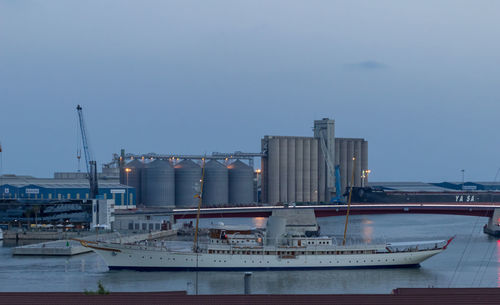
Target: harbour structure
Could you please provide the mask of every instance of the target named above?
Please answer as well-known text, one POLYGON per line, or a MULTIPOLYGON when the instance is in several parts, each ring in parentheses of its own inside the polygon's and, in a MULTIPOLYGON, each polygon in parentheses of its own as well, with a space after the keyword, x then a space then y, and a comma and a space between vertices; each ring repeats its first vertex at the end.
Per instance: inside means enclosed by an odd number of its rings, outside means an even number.
POLYGON ((353 175, 354 181, 353 186, 362 186, 368 182, 368 142, 361 138, 335 138, 335 121, 327 118, 314 121, 314 133, 312 137, 278 136, 265 136, 262 140, 261 152, 257 153, 240 152, 226 153, 215 152, 209 155, 159 154, 155 153, 141 154, 126 153, 123 149, 119 155, 115 154, 112 162, 106 165, 107 168, 120 167, 120 182, 137 188, 137 204, 149 207, 196 207, 194 195, 201 172, 199 164, 203 158, 210 162, 207 168, 207 188, 203 195, 208 197, 205 203, 209 206, 229 206, 253 204, 257 202, 268 204, 299 202, 330 202, 334 195, 341 196, 353 175), (143 185, 153 180, 146 181, 145 175, 140 174, 150 162, 155 160, 168 161, 174 169, 174 178, 164 179, 163 184, 174 184, 175 200, 173 205, 171 200, 163 199, 152 202, 147 194, 154 191, 143 185), (261 169, 254 169, 254 158, 261 158, 261 169), (335 171, 336 165, 339 169, 338 186, 335 171))
MULTIPOLYGON (((0 199, 38 200, 82 200, 89 199, 89 184, 87 179, 65 179, 43 178, 37 178, 30 176, 2 175, 0 178, 0 199)), ((99 180, 99 195, 104 199, 114 199, 116 204, 116 208, 130 208, 135 207, 135 188, 124 185, 115 180, 104 180, 99 180)))
POLYGON ((346 187, 350 186, 351 177, 355 178, 352 186, 360 186, 368 182, 368 142, 361 138, 336 138, 334 120, 324 119, 314 121, 314 135, 310 137, 282 136, 264 136, 261 142, 262 149, 262 201, 270 204, 296 202, 328 202, 337 194, 343 194, 346 187), (336 187, 335 167, 337 164, 340 169, 340 188, 336 187))

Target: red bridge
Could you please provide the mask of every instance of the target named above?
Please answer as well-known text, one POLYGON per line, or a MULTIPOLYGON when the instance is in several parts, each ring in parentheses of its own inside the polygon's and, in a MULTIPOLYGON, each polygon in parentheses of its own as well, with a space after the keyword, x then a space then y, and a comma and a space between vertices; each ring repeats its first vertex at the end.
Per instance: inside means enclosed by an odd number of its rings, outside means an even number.
MULTIPOLYGON (((438 214, 461 215, 487 217, 492 217, 495 209, 500 209, 500 204, 438 204, 424 203, 422 204, 352 204, 350 210, 350 215, 387 214, 438 214)), ((260 206, 258 207, 240 207, 218 208, 202 208, 200 212, 200 217, 205 218, 236 217, 267 217, 271 215, 273 210, 288 208, 281 206, 260 206)), ((314 209, 317 217, 341 216, 346 214, 347 210, 347 205, 311 205, 307 206, 287 207, 290 209, 314 209)), ((175 209, 169 212, 148 212, 144 211, 140 213, 155 215, 162 214, 174 214, 175 219, 196 218, 197 209, 193 208, 187 209, 175 209)))

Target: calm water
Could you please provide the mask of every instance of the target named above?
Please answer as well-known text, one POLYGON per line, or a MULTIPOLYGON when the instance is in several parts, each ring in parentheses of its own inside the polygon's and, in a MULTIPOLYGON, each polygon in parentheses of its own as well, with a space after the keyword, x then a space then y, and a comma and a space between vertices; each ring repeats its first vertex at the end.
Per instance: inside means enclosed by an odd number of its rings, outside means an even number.
MULTIPOLYGON (((455 239, 446 251, 424 262, 420 268, 412 269, 373 269, 302 271, 263 271, 253 272, 251 285, 252 293, 388 293, 393 289, 399 287, 500 287, 500 249, 498 240, 482 233, 482 227, 488 219, 466 216, 417 215, 372 215, 370 216, 352 216, 349 228, 349 235, 354 239, 360 239, 370 242, 385 240, 390 241, 410 241, 432 239, 447 239, 456 234, 455 239)), ((96 290, 97 281, 101 280, 106 288, 112 291, 160 291, 185 290, 194 294, 196 281, 200 294, 243 293, 243 272, 157 272, 109 271, 103 261, 94 253, 85 254, 69 258, 45 257, 11 257, 11 247, 0 247, 0 291, 71 291, 96 290)), ((331 217, 318 219, 323 234, 341 237, 344 224, 342 217, 331 217)), ((252 219, 223 219, 224 223, 229 224, 241 223, 261 227, 265 225, 266 218, 254 218, 252 219)), ((211 220, 202 219, 202 225, 208 226, 211 220)), ((222 221, 217 218, 214 222, 222 221)))

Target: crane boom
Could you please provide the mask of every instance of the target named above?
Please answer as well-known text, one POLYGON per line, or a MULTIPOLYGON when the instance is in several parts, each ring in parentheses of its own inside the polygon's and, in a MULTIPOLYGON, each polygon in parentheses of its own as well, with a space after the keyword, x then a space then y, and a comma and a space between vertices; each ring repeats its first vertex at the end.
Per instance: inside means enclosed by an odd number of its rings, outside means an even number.
POLYGON ((87 172, 89 181, 90 193, 90 199, 94 199, 97 197, 98 193, 97 167, 96 161, 94 160, 91 152, 89 148, 87 133, 85 125, 83 115, 82 108, 79 104, 76 109, 78 114, 79 120, 80 131, 81 131, 82 142, 86 163, 87 172))

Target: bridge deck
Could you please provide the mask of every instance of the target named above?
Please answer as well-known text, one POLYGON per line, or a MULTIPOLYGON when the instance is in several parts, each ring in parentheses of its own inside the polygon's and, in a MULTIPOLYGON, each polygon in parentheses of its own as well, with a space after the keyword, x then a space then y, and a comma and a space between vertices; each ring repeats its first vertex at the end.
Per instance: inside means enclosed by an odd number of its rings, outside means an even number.
MULTIPOLYGON (((472 205, 456 204, 357 204, 351 205, 350 214, 355 215, 382 214, 438 214, 461 215, 487 217, 491 217, 495 209, 500 207, 498 204, 476 204, 472 205)), ((219 208, 203 208, 200 212, 200 217, 205 218, 234 217, 267 217, 271 215, 273 210, 287 208, 280 206, 270 206, 268 207, 241 207, 219 208)), ((307 206, 288 207, 288 209, 314 209, 317 217, 341 216, 346 214, 347 210, 347 205, 311 205, 307 206)), ((175 209, 168 214, 174 214, 175 219, 192 218, 196 216, 196 209, 175 209)), ((153 215, 158 213, 151 212, 153 215)))

